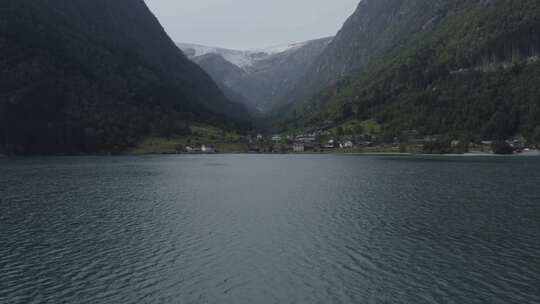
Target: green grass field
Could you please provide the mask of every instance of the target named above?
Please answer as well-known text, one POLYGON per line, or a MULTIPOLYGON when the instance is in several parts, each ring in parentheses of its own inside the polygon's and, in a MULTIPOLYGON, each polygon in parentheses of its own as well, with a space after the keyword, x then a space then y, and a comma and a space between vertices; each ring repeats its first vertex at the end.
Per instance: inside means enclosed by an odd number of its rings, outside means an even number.
POLYGON ((176 154, 178 147, 189 145, 197 147, 203 145, 214 145, 218 153, 238 153, 247 152, 249 148, 247 144, 242 142, 242 137, 238 134, 224 131, 214 127, 208 126, 199 125, 190 127, 192 134, 187 136, 181 136, 166 138, 155 136, 150 136, 141 140, 137 146, 126 153, 135 155, 158 154, 176 154))

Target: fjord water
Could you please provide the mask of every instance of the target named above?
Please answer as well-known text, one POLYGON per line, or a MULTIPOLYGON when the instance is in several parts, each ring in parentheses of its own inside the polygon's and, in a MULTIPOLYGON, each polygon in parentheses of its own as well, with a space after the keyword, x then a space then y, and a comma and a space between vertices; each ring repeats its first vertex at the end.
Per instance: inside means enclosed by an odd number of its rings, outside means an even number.
POLYGON ((540 158, 439 158, 261 155, 217 155, 208 156, 102 157, 17 159, 0 160, 0 303, 540 303, 540 158))

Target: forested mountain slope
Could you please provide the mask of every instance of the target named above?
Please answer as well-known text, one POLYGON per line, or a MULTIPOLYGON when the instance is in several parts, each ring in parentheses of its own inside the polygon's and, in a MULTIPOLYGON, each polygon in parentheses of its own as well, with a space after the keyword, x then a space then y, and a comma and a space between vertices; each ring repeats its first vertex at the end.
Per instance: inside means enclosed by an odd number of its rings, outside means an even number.
POLYGON ((440 0, 362 0, 353 14, 344 24, 333 40, 313 62, 287 97, 286 102, 293 102, 313 94, 364 67, 375 57, 386 49, 399 47, 411 35, 422 30, 436 20, 434 18, 439 7, 440 0))
MULTIPOLYGON (((453 137, 471 137, 475 139, 502 139, 519 134, 524 135, 532 141, 540 141, 540 64, 539 60, 540 40, 540 2, 533 0, 514 1, 510 0, 399 1, 394 0, 379 0, 379 4, 384 10, 403 11, 418 17, 404 18, 383 29, 389 33, 380 51, 371 54, 364 66, 308 100, 297 104, 294 109, 289 109, 289 120, 285 123, 291 126, 293 117, 304 126, 316 126, 327 122, 335 125, 348 120, 362 120, 374 118, 382 125, 389 139, 409 129, 419 130, 423 134, 447 134, 453 137)), ((361 55, 363 47, 351 43, 345 52, 361 55)), ((361 35, 364 28, 360 19, 356 34, 361 35)), ((364 23, 376 17, 365 12, 364 23)), ((365 1, 358 9, 366 8, 373 1, 365 1)))
POLYGON ((229 102, 208 75, 186 58, 170 39, 142 0, 2 0, 0 4, 0 127, 0 149, 5 153, 68 153, 110 151, 119 151, 133 144, 143 135, 163 129, 183 129, 183 122, 195 119, 203 119, 218 124, 228 122, 221 114, 242 118, 247 117, 243 107, 229 102))

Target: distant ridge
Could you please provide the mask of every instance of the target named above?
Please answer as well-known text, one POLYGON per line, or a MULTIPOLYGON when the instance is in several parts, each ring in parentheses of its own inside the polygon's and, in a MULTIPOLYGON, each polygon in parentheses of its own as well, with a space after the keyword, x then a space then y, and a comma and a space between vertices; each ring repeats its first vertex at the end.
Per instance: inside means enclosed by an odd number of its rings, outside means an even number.
POLYGON ((270 56, 301 48, 311 41, 294 43, 271 46, 272 47, 249 50, 237 50, 196 44, 184 43, 177 43, 177 45, 189 58, 194 58, 210 54, 216 54, 221 56, 226 60, 235 65, 241 68, 248 68, 257 63, 257 61, 263 60, 270 56))
POLYGON ((304 74, 315 58, 319 56, 326 46, 332 41, 333 37, 329 37, 303 42, 280 45, 254 50, 235 50, 182 43, 177 44, 187 56, 206 70, 221 87, 233 91, 242 96, 242 103, 261 112, 266 112, 283 104, 283 99, 295 85, 299 78, 304 74))

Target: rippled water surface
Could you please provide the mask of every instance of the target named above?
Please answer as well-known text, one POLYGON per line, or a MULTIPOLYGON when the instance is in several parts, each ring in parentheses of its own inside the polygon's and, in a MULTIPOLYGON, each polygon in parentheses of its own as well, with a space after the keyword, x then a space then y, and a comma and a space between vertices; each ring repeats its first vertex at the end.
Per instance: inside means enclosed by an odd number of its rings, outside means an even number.
POLYGON ((224 156, 188 156, 14 159, 0 160, 0 303, 415 303, 540 303, 540 158, 404 158, 337 156, 284 156, 228 155, 224 156))

